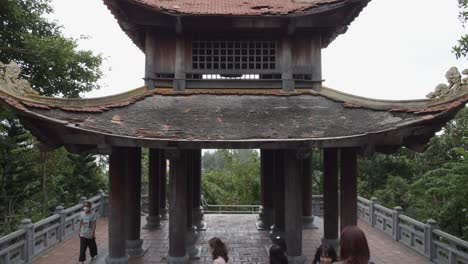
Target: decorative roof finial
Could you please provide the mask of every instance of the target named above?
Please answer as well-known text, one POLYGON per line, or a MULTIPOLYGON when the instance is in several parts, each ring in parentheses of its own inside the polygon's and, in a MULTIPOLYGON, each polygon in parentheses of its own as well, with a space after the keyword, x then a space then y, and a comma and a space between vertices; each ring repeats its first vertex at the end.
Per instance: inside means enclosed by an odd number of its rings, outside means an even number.
POLYGON ((20 95, 38 95, 38 92, 33 89, 28 81, 24 79, 18 79, 21 72, 19 65, 16 62, 12 61, 7 65, 0 62, 0 89, 8 92, 20 95))
POLYGON ((459 70, 455 67, 451 67, 447 72, 445 76, 449 84, 441 84, 437 85, 434 92, 429 93, 426 97, 430 99, 441 99, 454 96, 461 94, 463 90, 468 90, 468 76, 462 79, 462 75, 468 75, 468 69, 466 69, 460 74, 459 70))

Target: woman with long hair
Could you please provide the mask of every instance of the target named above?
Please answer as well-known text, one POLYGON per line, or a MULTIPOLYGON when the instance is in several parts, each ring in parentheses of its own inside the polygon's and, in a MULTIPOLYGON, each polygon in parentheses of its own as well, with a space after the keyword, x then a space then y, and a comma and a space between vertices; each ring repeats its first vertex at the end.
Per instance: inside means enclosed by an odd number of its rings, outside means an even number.
POLYGON ((229 259, 227 254, 228 254, 226 245, 222 241, 222 240, 216 237, 213 237, 208 241, 210 249, 212 256, 212 264, 225 264, 227 263, 229 259))
POLYGON ((312 264, 328 264, 335 263, 337 260, 337 255, 335 249, 330 245, 324 243, 319 246, 316 251, 312 264))
POLYGON ((348 264, 368 264, 370 257, 370 253, 367 240, 365 234, 361 229, 356 226, 348 226, 342 231, 340 239, 340 256, 341 262, 337 263, 348 264))

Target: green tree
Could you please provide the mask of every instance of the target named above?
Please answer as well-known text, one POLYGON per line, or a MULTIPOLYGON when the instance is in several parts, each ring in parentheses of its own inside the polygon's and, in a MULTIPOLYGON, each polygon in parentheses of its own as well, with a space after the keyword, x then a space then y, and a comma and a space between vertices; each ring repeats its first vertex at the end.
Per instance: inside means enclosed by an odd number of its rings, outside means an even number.
POLYGON ((22 69, 22 74, 25 79, 29 80, 33 88, 43 95, 55 95, 67 97, 78 97, 80 93, 90 91, 99 87, 96 82, 102 75, 100 68, 102 60, 101 55, 96 55, 89 51, 77 50, 77 39, 65 38, 58 23, 46 19, 44 15, 52 12, 49 0, 0 0, 0 61, 7 63, 12 60, 17 61, 22 69))
POLYGON ((205 151, 203 158, 202 192, 209 204, 259 204, 260 196, 260 162, 258 152, 254 150, 218 150, 211 153, 205 151), (214 167, 211 163, 205 161, 205 157, 218 162, 214 167), (218 164, 225 164, 222 167, 218 164))
POLYGON ((465 194, 468 189, 468 179, 467 175, 468 169, 468 161, 462 162, 452 162, 445 164, 440 168, 428 172, 415 182, 411 186, 409 201, 410 201, 407 213, 411 216, 423 221, 432 218, 438 221, 442 229, 447 232, 463 239, 468 240, 468 196, 465 194))
MULTIPOLYGON (((458 41, 457 45, 453 47, 453 51, 455 54, 457 58, 465 57, 466 59, 468 56, 468 34, 463 34, 458 41)), ((458 0, 458 5, 460 9, 459 16, 459 18, 463 26, 465 27, 467 22, 468 22, 468 0, 458 0)))

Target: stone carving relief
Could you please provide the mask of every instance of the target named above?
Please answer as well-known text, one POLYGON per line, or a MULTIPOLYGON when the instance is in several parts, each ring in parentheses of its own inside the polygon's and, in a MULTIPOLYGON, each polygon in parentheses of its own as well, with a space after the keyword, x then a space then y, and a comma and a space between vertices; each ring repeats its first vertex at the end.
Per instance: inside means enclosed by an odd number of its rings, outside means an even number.
POLYGON ((21 69, 17 63, 12 61, 7 65, 0 62, 0 88, 5 91, 16 94, 23 95, 38 95, 38 92, 33 89, 27 80, 23 79, 19 79, 19 74, 21 73, 21 69))
POLYGON ((468 73, 468 69, 465 69, 461 74, 456 67, 451 67, 447 72, 445 76, 449 84, 441 84, 437 85, 434 92, 429 93, 426 97, 430 99, 441 99, 461 94, 464 90, 468 89, 467 84, 468 86, 468 73), (463 78, 462 79, 462 75, 467 76, 467 77, 463 78))

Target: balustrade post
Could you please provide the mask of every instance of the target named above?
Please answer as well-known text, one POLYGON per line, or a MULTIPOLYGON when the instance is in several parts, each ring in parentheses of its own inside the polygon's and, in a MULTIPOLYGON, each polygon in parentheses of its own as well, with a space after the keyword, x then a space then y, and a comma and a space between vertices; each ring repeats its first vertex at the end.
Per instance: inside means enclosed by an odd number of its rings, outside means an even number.
POLYGON ((80 203, 81 205, 88 199, 84 196, 82 196, 79 201, 79 205, 80 203))
POLYGON ((374 206, 377 202, 377 198, 375 197, 371 197, 369 204, 369 216, 370 224, 373 228, 375 225, 375 206, 374 206))
POLYGON ((21 221, 21 223, 18 228, 21 229, 25 230, 25 262, 28 263, 33 259, 34 251, 34 225, 31 220, 32 219, 25 219, 21 221))
POLYGON ((55 210, 55 214, 59 215, 60 216, 59 233, 59 241, 61 241, 62 242, 65 236, 65 224, 66 218, 65 211, 63 206, 57 206, 55 210))
POLYGON ((403 212, 403 211, 402 207, 398 206, 395 206, 392 214, 393 230, 393 237, 395 241, 399 241, 400 239, 399 225, 400 223, 399 214, 400 216, 403 212))
POLYGON ((436 221, 432 219, 428 219, 424 227, 424 240, 425 238, 424 244, 425 248, 424 250, 425 257, 432 261, 436 256, 435 248, 433 242, 433 230, 437 228, 437 223, 436 221))
POLYGON ((100 208, 99 213, 101 217, 103 217, 107 216, 106 212, 107 208, 108 199, 107 195, 103 190, 99 190, 98 193, 100 197, 100 208))

